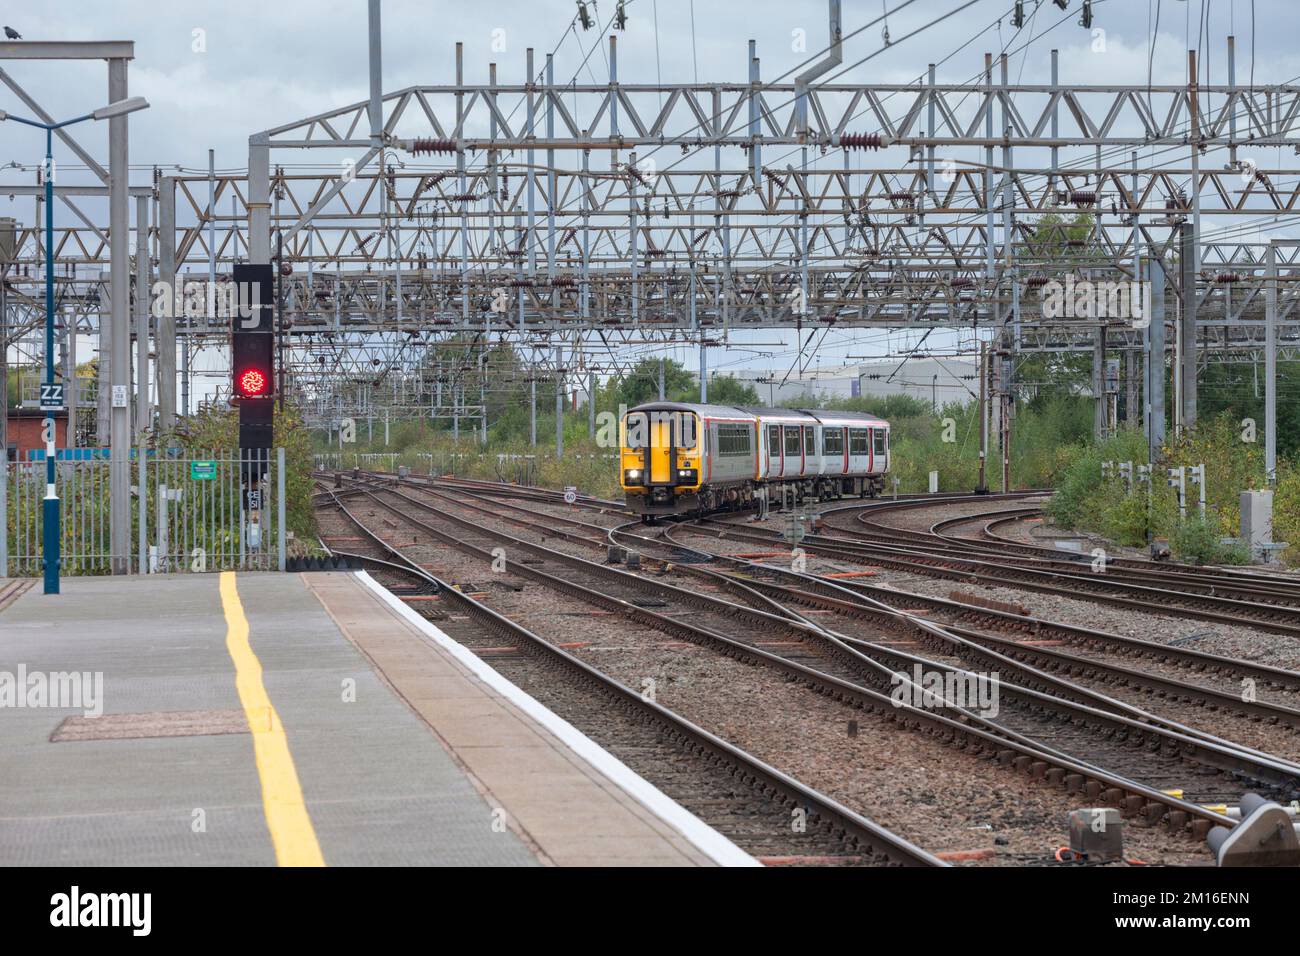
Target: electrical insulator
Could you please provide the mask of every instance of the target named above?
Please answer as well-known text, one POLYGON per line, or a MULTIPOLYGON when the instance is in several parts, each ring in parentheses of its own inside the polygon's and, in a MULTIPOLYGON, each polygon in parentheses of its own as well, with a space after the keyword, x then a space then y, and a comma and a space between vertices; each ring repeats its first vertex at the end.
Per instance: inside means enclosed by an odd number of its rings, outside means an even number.
POLYGON ((843 133, 840 138, 840 147, 847 149, 865 149, 878 150, 883 148, 883 143, 881 135, 877 133, 843 133))
POLYGON ((433 154, 445 153, 452 154, 456 152, 456 144, 454 140, 429 138, 417 138, 411 142, 409 151, 412 155, 433 154))

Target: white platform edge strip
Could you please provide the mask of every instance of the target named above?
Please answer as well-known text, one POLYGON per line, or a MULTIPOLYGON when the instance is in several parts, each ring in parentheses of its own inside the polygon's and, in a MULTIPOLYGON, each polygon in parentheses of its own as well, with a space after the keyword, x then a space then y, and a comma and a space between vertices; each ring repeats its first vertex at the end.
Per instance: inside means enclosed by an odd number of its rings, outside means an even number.
POLYGON ((679 833, 702 853, 721 866, 762 866, 759 861, 665 794, 576 728, 505 678, 484 661, 414 611, 364 571, 358 571, 357 577, 394 611, 451 654, 486 684, 550 732, 580 758, 679 833))

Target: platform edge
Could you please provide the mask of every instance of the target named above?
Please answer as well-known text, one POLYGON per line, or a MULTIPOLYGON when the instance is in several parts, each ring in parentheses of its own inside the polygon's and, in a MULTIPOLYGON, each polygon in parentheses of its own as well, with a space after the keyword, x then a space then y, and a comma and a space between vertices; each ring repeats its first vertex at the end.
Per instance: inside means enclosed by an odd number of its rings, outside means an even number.
POLYGON ((720 866, 762 866, 760 862, 664 793, 567 721, 557 715, 499 673, 483 660, 410 608, 364 571, 357 571, 355 575, 393 611, 451 654, 477 677, 551 733, 577 756, 676 831, 693 846, 720 866))

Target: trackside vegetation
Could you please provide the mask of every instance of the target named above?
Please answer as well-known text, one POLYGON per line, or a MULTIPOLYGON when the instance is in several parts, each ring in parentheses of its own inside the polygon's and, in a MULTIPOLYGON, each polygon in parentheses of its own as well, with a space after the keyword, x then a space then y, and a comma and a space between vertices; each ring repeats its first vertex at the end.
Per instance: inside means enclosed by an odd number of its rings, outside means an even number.
MULTIPOLYGON (((1180 520, 1175 493, 1162 470, 1150 485, 1127 484, 1117 471, 1103 478, 1103 462, 1146 462, 1146 441, 1139 429, 1124 428, 1100 443, 1093 439, 1093 404, 1086 392, 1089 356, 1037 356, 1024 362, 1018 373, 1025 386, 1015 405, 1011 478, 1013 487, 1055 489, 1048 516, 1059 527, 1096 533, 1117 544, 1141 547, 1151 537, 1166 537, 1176 558, 1225 564, 1248 559, 1242 548, 1221 541, 1239 534, 1239 491, 1264 486, 1262 431, 1243 427, 1243 419, 1264 420, 1252 388, 1224 378, 1212 366, 1203 385, 1202 417, 1197 427, 1169 441, 1163 451, 1165 467, 1206 465, 1206 516, 1200 516, 1196 489, 1189 485, 1187 515, 1180 520)), ((343 465, 406 466, 413 470, 559 487, 570 485, 597 497, 620 498, 613 447, 618 411, 658 397, 660 361, 648 358, 620 379, 611 379, 596 388, 597 438, 590 437, 587 402, 565 401, 563 459, 555 458, 554 391, 538 390, 535 448, 530 442, 528 394, 522 390, 490 409, 486 443, 473 420, 463 419, 457 441, 448 422, 391 422, 385 444, 382 419, 356 421, 356 441, 342 445, 314 432, 312 449, 343 465)), ((940 491, 971 491, 979 480, 979 414, 976 400, 933 407, 929 401, 906 395, 825 399, 809 395, 784 402, 787 406, 862 411, 890 420, 894 472, 885 492, 918 492, 928 490, 930 472, 938 471, 940 491)), ((1288 412, 1279 418, 1279 480, 1275 497, 1275 539, 1295 543, 1282 558, 1300 565, 1300 416, 1288 412)), ((765 404, 753 386, 728 375, 712 376, 708 401, 742 406, 765 404)), ((680 362, 664 362, 664 396, 671 401, 697 401, 698 380, 680 362)), ((1001 482, 995 455, 987 464, 986 486, 996 489, 1001 482)), ((1300 385, 1300 372, 1285 364, 1281 377, 1300 385)))

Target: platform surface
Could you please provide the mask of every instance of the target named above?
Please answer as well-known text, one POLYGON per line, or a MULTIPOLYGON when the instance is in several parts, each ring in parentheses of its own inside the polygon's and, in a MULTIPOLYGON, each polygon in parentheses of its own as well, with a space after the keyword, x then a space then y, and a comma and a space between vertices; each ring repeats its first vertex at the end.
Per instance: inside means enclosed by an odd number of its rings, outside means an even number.
POLYGON ((720 855, 632 791, 484 680, 359 574, 334 572, 309 574, 244 573, 65 579, 63 595, 46 597, 37 583, 0 609, 0 865, 711 865, 720 855), (60 674, 84 673, 82 697, 41 701, 31 688, 60 674))

